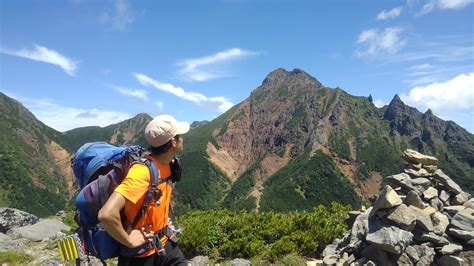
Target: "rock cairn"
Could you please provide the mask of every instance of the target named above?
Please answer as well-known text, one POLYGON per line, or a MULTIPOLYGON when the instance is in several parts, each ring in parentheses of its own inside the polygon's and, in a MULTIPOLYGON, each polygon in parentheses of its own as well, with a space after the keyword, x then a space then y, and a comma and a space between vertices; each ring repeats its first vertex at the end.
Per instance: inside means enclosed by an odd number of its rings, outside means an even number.
POLYGON ((323 264, 330 265, 334 264, 341 265, 474 265, 474 200, 469 193, 464 192, 456 183, 441 170, 437 168, 437 159, 411 150, 406 150, 402 155, 408 165, 404 172, 386 178, 388 183, 375 200, 372 207, 365 210, 351 212, 349 222, 350 229, 342 239, 337 239, 330 245, 326 247, 323 253, 323 264))

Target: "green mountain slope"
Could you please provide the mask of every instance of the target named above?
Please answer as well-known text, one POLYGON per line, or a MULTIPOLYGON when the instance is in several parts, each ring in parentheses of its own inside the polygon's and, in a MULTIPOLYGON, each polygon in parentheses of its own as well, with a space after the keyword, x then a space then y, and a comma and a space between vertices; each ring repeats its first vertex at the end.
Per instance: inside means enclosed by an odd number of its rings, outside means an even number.
POLYGON ((355 193, 353 186, 339 170, 334 163, 331 158, 320 151, 311 157, 307 154, 300 155, 270 178, 266 183, 260 203, 260 211, 268 211, 272 210, 277 211, 310 210, 322 203, 328 208, 334 201, 345 205, 348 204, 355 208, 360 207, 361 201, 360 197, 355 193))
POLYGON ((101 141, 106 141, 115 145, 132 144, 146 146, 146 141, 143 134, 145 127, 152 118, 147 114, 141 113, 132 118, 119 123, 110 125, 106 127, 97 127, 97 126, 77 128, 64 132, 64 137, 67 142, 66 147, 69 151, 73 153, 83 145, 88 142, 101 141))
POLYGON ((55 148, 66 142, 61 133, 50 128, 39 121, 26 109, 18 102, 0 93, 0 182, 1 186, 0 193, 0 201, 2 206, 10 206, 24 210, 42 217, 53 214, 57 211, 64 208, 68 197, 66 178, 57 163, 57 158, 52 154, 55 148))

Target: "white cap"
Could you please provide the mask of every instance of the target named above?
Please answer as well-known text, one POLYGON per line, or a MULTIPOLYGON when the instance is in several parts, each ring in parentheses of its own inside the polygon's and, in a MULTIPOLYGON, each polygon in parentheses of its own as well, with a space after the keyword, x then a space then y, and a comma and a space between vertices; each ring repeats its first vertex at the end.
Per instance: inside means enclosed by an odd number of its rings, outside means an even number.
POLYGON ((150 146, 155 147, 159 147, 165 144, 177 135, 184 134, 188 132, 191 126, 186 122, 178 122, 173 116, 169 115, 161 115, 154 118, 147 126, 145 130, 145 138, 150 146))

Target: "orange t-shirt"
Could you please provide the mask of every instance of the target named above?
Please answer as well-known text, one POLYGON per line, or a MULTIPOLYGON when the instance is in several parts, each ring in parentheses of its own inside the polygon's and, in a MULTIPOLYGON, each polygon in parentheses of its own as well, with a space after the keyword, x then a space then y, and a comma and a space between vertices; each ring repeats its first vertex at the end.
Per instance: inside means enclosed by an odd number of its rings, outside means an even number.
MULTIPOLYGON (((134 164, 129 170, 127 175, 121 183, 115 190, 117 192, 127 199, 125 206, 125 212, 127 224, 131 224, 140 210, 145 196, 148 191, 150 183, 150 173, 148 167, 142 164, 134 164)), ((159 185, 158 188, 162 191, 162 195, 160 199, 160 206, 153 206, 153 198, 150 202, 150 205, 144 215, 139 221, 136 228, 140 228, 150 226, 153 232, 157 232, 168 225, 168 217, 171 198, 172 187, 166 182, 159 185)), ((165 165, 159 164, 156 159, 150 157, 146 157, 158 166, 159 174, 159 179, 161 180, 170 176, 171 172, 169 164, 165 165)), ((153 248, 139 256, 143 257, 151 255, 157 251, 153 248)), ((160 239, 165 247, 167 239, 166 235, 160 239)))

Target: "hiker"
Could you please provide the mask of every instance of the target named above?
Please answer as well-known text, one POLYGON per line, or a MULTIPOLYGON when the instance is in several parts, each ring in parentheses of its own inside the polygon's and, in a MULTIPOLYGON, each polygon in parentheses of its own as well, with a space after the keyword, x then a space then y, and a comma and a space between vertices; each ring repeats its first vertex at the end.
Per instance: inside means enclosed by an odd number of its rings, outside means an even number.
MULTIPOLYGON (((123 228, 121 212, 125 214, 127 226, 133 224, 133 219, 141 209, 144 198, 149 189, 150 183, 150 172, 147 166, 140 164, 133 164, 122 183, 117 187, 99 213, 99 220, 109 235, 128 248, 139 248, 149 243, 153 243, 151 248, 139 256, 131 257, 119 256, 118 265, 185 265, 185 258, 177 243, 173 242, 174 235, 169 236, 170 228, 169 220, 174 218, 171 204, 172 180, 158 185, 159 200, 147 207, 135 228, 123 228)), ((180 171, 179 164, 175 159, 176 155, 183 150, 183 139, 181 135, 187 133, 191 127, 185 122, 177 122, 175 118, 169 115, 161 115, 154 118, 147 126, 145 130, 145 138, 149 145, 150 155, 146 156, 158 168, 160 181, 171 176, 173 171, 180 171)))

